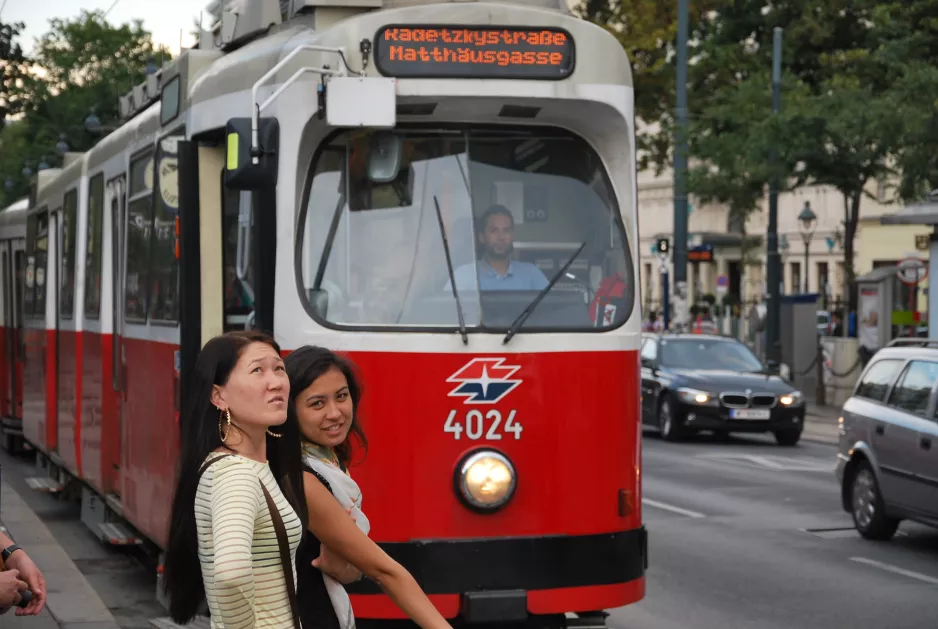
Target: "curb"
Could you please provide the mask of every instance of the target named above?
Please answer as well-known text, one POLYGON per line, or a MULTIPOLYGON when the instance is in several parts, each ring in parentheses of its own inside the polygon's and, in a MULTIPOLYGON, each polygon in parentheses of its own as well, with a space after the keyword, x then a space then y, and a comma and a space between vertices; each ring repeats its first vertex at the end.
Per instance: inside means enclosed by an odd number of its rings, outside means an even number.
POLYGON ((69 627, 91 629, 120 629, 111 613, 87 580, 49 530, 15 490, 7 484, 0 482, 0 501, 4 506, 3 521, 11 537, 24 548, 43 573, 46 582, 47 598, 45 607, 62 629, 69 627))

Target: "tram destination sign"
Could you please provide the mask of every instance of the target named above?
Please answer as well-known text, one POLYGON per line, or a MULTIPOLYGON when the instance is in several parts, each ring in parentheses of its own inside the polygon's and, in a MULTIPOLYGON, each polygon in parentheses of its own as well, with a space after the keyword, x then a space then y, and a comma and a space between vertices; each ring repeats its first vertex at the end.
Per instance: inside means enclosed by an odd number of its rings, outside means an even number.
POLYGON ((572 37, 565 30, 553 27, 404 25, 387 25, 375 34, 374 57, 377 69, 384 76, 403 78, 465 78, 559 80, 571 76, 575 63, 575 47, 572 37))

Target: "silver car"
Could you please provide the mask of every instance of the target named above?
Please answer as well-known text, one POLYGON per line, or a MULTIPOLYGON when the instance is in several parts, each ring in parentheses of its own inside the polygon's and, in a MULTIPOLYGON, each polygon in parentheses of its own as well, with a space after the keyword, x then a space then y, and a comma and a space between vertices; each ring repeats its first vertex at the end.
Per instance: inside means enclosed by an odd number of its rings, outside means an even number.
POLYGON ((938 528, 938 398, 938 340, 906 338, 896 340, 876 353, 865 368, 852 395, 845 404, 842 411, 836 473, 840 482, 843 508, 852 515, 856 528, 864 538, 887 541, 894 535, 901 520, 908 519, 938 528))

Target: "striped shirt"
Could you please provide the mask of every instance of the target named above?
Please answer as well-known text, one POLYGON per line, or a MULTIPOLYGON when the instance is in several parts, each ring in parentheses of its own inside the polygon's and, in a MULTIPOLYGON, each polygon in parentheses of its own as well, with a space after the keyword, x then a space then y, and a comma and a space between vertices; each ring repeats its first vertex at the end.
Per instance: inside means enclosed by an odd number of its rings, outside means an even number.
MULTIPOLYGON (((295 555, 303 533, 300 520, 281 492, 267 464, 232 454, 211 465, 202 476, 196 495, 195 506, 199 553, 212 629, 293 629, 293 619, 276 535, 266 500, 258 481, 262 481, 278 507, 288 536, 295 582, 295 555)), ((219 453, 211 453, 208 458, 218 457, 219 453)))

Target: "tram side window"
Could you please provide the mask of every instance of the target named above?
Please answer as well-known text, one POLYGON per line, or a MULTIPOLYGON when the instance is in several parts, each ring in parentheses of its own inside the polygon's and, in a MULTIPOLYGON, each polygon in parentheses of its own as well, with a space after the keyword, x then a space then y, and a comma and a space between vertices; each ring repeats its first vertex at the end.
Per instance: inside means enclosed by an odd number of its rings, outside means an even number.
POLYGON ((153 184, 153 161, 151 152, 147 152, 135 158, 131 163, 131 172, 127 211, 128 216, 126 238, 127 253, 125 287, 125 321, 140 323, 145 322, 147 313, 147 290, 151 232, 153 224, 152 188, 153 184))
POLYGON ((63 219, 59 226, 60 230, 61 256, 61 268, 59 304, 61 318, 66 319, 73 318, 74 311, 76 239, 77 205, 78 198, 76 190, 70 190, 65 196, 62 214, 63 219))
POLYGON ((102 243, 104 191, 104 183, 103 174, 99 174, 91 179, 89 186, 88 221, 85 266, 85 279, 84 308, 85 316, 90 319, 99 319, 101 294, 102 243))
POLYGON ((174 322, 178 320, 179 307, 178 262, 176 254, 176 219, 179 210, 178 161, 178 141, 185 136, 174 135, 162 139, 158 145, 156 176, 158 190, 151 243, 150 272, 150 308, 149 313, 151 321, 174 322))
MULTIPOLYGON (((224 270, 223 285, 225 324, 226 331, 245 328, 249 316, 253 310, 254 298, 254 281, 253 266, 250 261, 253 251, 242 252, 242 258, 248 261, 242 280, 237 275, 238 253, 238 233, 243 220, 245 227, 250 228, 251 193, 228 189, 222 183, 223 215, 223 266, 224 270), (245 219, 241 218, 242 210, 245 210, 245 219)), ((250 241, 246 240, 242 244, 250 245, 250 241)))
POLYGON ((45 288, 46 267, 48 252, 48 213, 44 210, 29 217, 27 223, 27 253, 25 277, 25 304, 24 311, 26 315, 32 318, 44 318, 46 301, 45 288))

